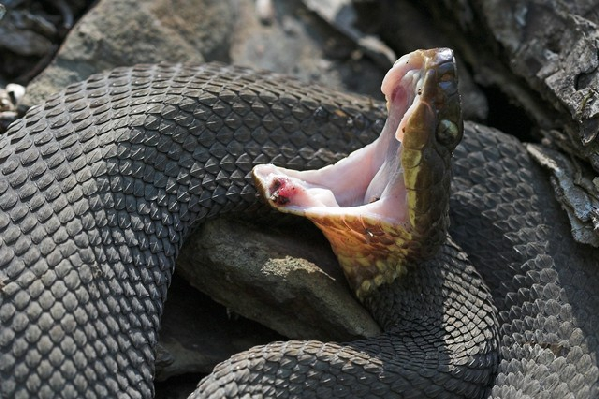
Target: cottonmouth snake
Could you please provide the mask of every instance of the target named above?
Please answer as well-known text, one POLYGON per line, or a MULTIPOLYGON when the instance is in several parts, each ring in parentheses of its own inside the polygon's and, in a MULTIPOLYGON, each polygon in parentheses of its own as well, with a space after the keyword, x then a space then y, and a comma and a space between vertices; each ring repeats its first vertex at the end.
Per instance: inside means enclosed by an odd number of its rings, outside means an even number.
MULTIPOLYGON (((375 139, 382 126, 385 111, 368 99, 300 83, 288 78, 215 64, 199 66, 149 65, 118 69, 70 87, 29 112, 0 139, 0 397, 152 397, 154 352, 161 314, 177 251, 194 225, 206 219, 251 209, 258 199, 248 177, 253 164, 271 162, 297 168, 318 168, 375 139)), ((274 343, 231 358, 203 381, 197 396, 366 397, 597 397, 599 307, 597 253, 572 241, 566 222, 543 175, 516 139, 483 126, 466 122, 464 139, 454 152, 450 235, 437 256, 418 265, 393 285, 383 285, 364 301, 385 332, 377 338, 343 344, 299 341, 274 343)))

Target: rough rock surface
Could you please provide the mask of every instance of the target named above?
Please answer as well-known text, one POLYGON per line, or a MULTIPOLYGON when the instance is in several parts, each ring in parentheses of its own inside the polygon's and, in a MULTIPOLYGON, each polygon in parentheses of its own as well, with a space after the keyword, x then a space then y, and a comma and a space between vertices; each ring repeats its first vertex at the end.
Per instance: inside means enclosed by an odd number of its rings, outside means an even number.
POLYGON ((264 23, 260 13, 255 7, 253 1, 239 0, 235 4, 235 26, 230 54, 232 63, 262 69, 293 75, 307 82, 322 83, 329 87, 338 88, 369 95, 382 100, 380 88, 381 81, 388 68, 378 66, 361 52, 352 41, 324 23, 320 18, 308 12, 299 0, 286 1, 281 0, 270 2, 271 13, 268 23, 264 23))
POLYGON ((599 178, 594 178, 590 168, 581 168, 579 164, 570 161, 567 156, 557 150, 536 145, 528 144, 527 150, 535 160, 551 173, 551 182, 559 201, 567 212, 571 227, 571 234, 577 241, 599 247, 599 236, 594 229, 594 225, 599 225, 599 199, 589 194, 599 185, 599 178))
POLYGON ((75 21, 91 4, 94 0, 73 0, 68 2, 61 1, 51 2, 27 1, 5 1, 0 4, 0 56, 0 73, 15 83, 23 84, 29 82, 31 78, 40 72, 55 54, 66 33, 72 28, 75 21))
POLYGON ((81 80, 94 73, 120 66, 141 63, 153 63, 170 60, 202 62, 206 59, 215 59, 226 60, 228 45, 233 22, 232 6, 230 0, 177 0, 173 1, 157 0, 139 2, 134 0, 104 0, 99 2, 71 31, 55 59, 47 69, 30 84, 27 95, 23 102, 35 105, 48 95, 70 84, 81 80))
MULTIPOLYGON (((511 99, 525 109, 537 125, 533 132, 543 137, 543 145, 561 149, 572 155, 571 163, 587 162, 594 170, 590 185, 580 185, 581 193, 574 201, 564 202, 565 197, 556 190, 556 196, 575 224, 587 224, 586 230, 595 235, 594 239, 581 241, 592 244, 599 240, 599 224, 593 214, 598 211, 590 202, 599 200, 599 63, 599 15, 596 10, 596 2, 588 0, 567 1, 519 0, 502 1, 496 0, 444 0, 442 8, 437 1, 425 1, 437 24, 445 27, 468 62, 476 72, 480 83, 495 86, 509 95, 511 99), (573 202, 581 205, 573 209, 573 202)), ((573 165, 574 169, 585 168, 581 165, 573 165)), ((532 132, 519 132, 526 136, 532 132)), ((573 224, 573 230, 581 229, 573 224)))

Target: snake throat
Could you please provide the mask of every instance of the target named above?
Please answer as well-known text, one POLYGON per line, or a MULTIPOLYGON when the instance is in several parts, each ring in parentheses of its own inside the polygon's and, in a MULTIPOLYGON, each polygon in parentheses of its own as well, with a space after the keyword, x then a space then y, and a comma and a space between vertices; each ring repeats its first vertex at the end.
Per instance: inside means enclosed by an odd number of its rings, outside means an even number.
POLYGON ((318 226, 329 241, 350 285, 361 300, 382 283, 390 283, 406 272, 409 263, 435 255, 444 240, 449 223, 448 212, 452 151, 461 139, 463 128, 455 65, 452 50, 445 48, 427 50, 418 50, 399 58, 383 80, 381 87, 387 101, 388 117, 379 138, 365 147, 357 150, 335 164, 317 170, 297 171, 268 164, 255 166, 252 173, 258 191, 266 202, 281 211, 306 217, 318 226))

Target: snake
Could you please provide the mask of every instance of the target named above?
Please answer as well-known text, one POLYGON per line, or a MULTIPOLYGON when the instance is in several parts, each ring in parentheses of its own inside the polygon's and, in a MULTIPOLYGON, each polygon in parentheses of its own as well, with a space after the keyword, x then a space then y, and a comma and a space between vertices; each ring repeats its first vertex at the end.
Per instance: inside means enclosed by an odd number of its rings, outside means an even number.
MULTIPOLYGON (((361 196, 362 205, 348 199, 349 208, 387 203, 385 192, 400 193, 410 205, 399 217, 383 214, 381 229, 362 219, 356 231, 373 239, 377 255, 358 245, 355 262, 347 253, 342 239, 336 238, 339 224, 318 218, 312 206, 294 209, 315 220, 340 251, 338 258, 355 293, 383 329, 380 336, 345 343, 290 340, 258 346, 224 361, 200 382, 192 397, 224 397, 585 398, 598 396, 599 267, 597 251, 571 240, 567 219, 553 197, 549 182, 517 138, 479 124, 460 121, 454 58, 450 49, 431 49, 402 57, 392 70, 387 106, 366 97, 304 83, 283 75, 214 63, 198 65, 162 64, 118 68, 70 86, 32 109, 0 138, 0 398, 102 397, 147 398, 154 396, 153 377, 161 314, 179 249, 196 226, 209 219, 267 211, 253 181, 265 181, 266 201, 282 209, 295 203, 297 189, 314 189, 313 182, 304 186, 252 170, 256 165, 272 163, 281 168, 311 170, 344 163, 343 157, 369 147, 385 159, 361 196), (411 146, 394 143, 392 137, 423 139, 422 143, 411 146), (401 63, 427 59, 414 67, 406 68, 401 63), (396 135, 380 133, 391 124, 396 135), (387 170, 397 177, 388 186, 387 170)), ((355 232, 355 215, 348 216, 348 229, 355 232)), ((349 181, 360 180, 354 172, 349 181)))

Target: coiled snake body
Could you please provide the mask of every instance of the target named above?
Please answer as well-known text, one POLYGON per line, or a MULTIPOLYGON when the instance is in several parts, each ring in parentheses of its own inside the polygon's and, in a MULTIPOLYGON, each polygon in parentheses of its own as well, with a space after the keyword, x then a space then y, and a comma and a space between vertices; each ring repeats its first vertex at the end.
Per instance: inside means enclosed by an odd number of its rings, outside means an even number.
MULTIPOLYGON (((223 213, 242 212, 258 201, 248 176, 253 165, 266 162, 302 169, 320 167, 375 139, 386 115, 368 99, 298 83, 280 76, 211 64, 203 66, 141 66, 116 70, 70 87, 31 111, 0 140, 0 397, 152 397, 153 364, 161 313, 178 249, 194 224, 223 213)), ((541 173, 514 138, 475 124, 466 124, 464 141, 455 151, 450 237, 437 256, 414 268, 395 284, 383 287, 364 301, 385 332, 377 338, 343 344, 298 340, 258 347, 230 359, 203 381, 197 396, 390 397, 597 397, 599 307, 597 254, 571 241, 565 216, 561 214, 541 173)))

